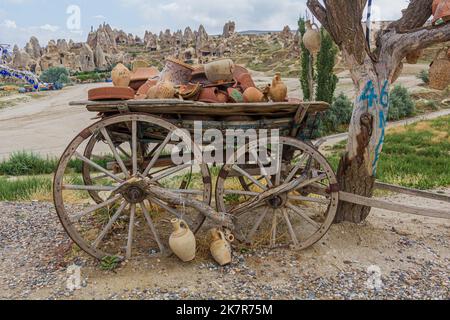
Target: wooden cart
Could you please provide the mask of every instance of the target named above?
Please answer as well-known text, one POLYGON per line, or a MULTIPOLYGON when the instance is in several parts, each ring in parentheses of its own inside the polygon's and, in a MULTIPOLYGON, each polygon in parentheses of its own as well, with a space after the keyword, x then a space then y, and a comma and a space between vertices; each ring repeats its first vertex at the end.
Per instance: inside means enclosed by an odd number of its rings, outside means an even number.
POLYGON ((58 215, 67 233, 82 250, 99 259, 112 256, 129 259, 133 254, 168 254, 167 244, 171 231, 170 219, 182 218, 194 232, 199 232, 207 217, 209 224, 229 229, 241 242, 274 248, 289 247, 300 250, 312 246, 326 234, 334 220, 341 195, 348 201, 358 203, 363 202, 360 197, 340 193, 336 177, 331 166, 310 140, 316 118, 330 107, 325 103, 209 104, 176 100, 145 100, 116 102, 75 102, 70 104, 86 106, 89 111, 98 113, 99 121, 78 134, 61 157, 54 179, 54 200, 58 215), (278 144, 273 144, 271 138, 248 141, 241 147, 226 150, 208 149, 209 142, 204 146, 211 129, 217 129, 224 133, 229 129, 244 130, 236 135, 240 136, 250 129, 277 129, 280 133, 278 144), (224 153, 224 165, 192 161, 205 152, 224 153), (184 162, 174 161, 173 154, 183 139, 190 141, 190 152, 184 162), (195 121, 202 121, 202 137, 194 137, 195 121), (255 156, 262 153, 261 145, 265 145, 266 158, 255 156), (235 160, 245 158, 244 164, 235 160), (84 205, 76 204, 82 198, 84 205))

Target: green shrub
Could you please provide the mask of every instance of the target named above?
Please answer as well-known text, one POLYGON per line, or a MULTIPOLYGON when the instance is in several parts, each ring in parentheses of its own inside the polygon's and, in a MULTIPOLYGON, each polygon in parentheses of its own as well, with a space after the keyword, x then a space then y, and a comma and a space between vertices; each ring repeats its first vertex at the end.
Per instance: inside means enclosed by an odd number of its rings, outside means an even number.
POLYGON ((32 195, 38 192, 42 192, 47 193, 51 191, 52 187, 52 181, 50 178, 38 177, 29 177, 22 179, 13 180, 9 180, 5 178, 0 177, 0 201, 16 201, 29 200, 32 195))
POLYGON ((48 83, 59 83, 66 84, 70 82, 69 77, 69 72, 66 68, 62 67, 50 67, 50 68, 46 70, 41 74, 40 79, 42 81, 48 83))
POLYGON ((417 78, 423 81, 423 83, 427 84, 428 85, 430 80, 429 77, 429 72, 426 70, 422 70, 417 76, 417 78))
POLYGON ((57 160, 48 158, 45 159, 33 153, 23 152, 17 152, 13 153, 7 161, 0 163, 0 175, 20 176, 25 175, 29 175, 48 174, 52 173, 55 169, 57 165, 57 160))
POLYGON ((397 85, 391 92, 390 97, 390 105, 388 119, 390 121, 395 121, 411 116, 415 114, 415 104, 407 89, 401 85, 397 85))
POLYGON ((353 111, 353 103, 344 93, 340 93, 335 99, 330 108, 324 115, 321 127, 324 134, 334 133, 342 131, 342 127, 348 126, 351 120, 352 115, 353 111))

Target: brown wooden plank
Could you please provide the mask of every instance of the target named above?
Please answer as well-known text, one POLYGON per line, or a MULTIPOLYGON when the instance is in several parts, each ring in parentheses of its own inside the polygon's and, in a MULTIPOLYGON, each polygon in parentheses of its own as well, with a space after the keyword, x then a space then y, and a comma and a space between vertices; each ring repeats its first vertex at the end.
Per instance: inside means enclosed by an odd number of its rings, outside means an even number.
POLYGON ((438 194, 436 193, 419 190, 408 188, 403 187, 389 184, 380 182, 376 182, 375 184, 375 188, 381 190, 389 191, 397 193, 409 195, 433 200, 442 201, 450 203, 450 197, 442 194, 438 194))
POLYGON ((339 192, 339 200, 346 202, 369 207, 382 209, 390 211, 422 216, 429 217, 446 219, 450 219, 450 212, 448 211, 413 206, 400 204, 378 199, 368 198, 361 196, 349 193, 343 192, 339 192))

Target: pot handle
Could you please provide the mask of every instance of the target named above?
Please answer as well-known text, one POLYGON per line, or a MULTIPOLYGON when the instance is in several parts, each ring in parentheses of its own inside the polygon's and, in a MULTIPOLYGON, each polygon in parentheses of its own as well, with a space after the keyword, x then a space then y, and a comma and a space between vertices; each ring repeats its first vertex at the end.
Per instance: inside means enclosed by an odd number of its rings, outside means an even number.
POLYGON ((314 25, 319 32, 320 28, 319 27, 315 22, 312 24, 313 27, 314 25))
POLYGON ((186 229, 190 231, 190 227, 189 226, 184 220, 180 220, 180 226, 184 226, 185 228, 186 229))

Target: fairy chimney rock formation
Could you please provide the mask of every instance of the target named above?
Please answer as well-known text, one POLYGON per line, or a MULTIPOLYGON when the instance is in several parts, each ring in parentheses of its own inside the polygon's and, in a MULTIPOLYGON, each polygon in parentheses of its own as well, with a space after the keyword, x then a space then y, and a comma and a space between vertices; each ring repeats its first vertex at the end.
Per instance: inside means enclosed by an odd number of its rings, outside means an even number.
POLYGON ((228 38, 235 34, 235 32, 236 26, 234 21, 229 21, 224 25, 223 32, 222 36, 225 38, 228 38))
POLYGON ((39 59, 42 55, 43 51, 41 47, 37 38, 33 36, 32 36, 27 44, 26 43, 25 50, 31 58, 35 59, 39 59))

